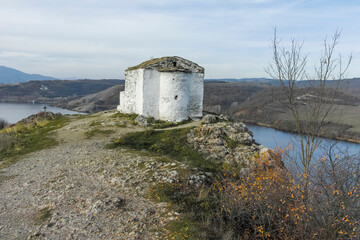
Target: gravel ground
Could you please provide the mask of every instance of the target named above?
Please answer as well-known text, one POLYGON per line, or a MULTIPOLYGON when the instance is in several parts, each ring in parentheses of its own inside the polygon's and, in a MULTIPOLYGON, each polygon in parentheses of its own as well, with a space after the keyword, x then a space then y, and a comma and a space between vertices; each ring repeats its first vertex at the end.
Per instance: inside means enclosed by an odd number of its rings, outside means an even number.
MULTIPOLYGON (((110 141, 112 137, 131 131, 142 130, 138 127, 119 128, 110 136, 95 137, 87 140, 83 134, 89 127, 89 123, 93 118, 73 121, 61 129, 57 130, 54 135, 62 143, 51 149, 43 150, 27 155, 19 162, 1 171, 1 175, 8 179, 0 185, 0 239, 4 240, 11 239, 161 239, 161 230, 168 222, 177 218, 179 213, 168 210, 166 203, 157 203, 146 198, 149 187, 158 181, 150 173, 158 172, 163 176, 166 171, 174 175, 175 168, 181 166, 176 163, 168 164, 161 163, 154 157, 144 156, 122 149, 105 149, 104 145, 110 141)), ((105 120, 103 126, 114 124, 105 120)), ((107 119, 104 113, 101 118, 107 119)))

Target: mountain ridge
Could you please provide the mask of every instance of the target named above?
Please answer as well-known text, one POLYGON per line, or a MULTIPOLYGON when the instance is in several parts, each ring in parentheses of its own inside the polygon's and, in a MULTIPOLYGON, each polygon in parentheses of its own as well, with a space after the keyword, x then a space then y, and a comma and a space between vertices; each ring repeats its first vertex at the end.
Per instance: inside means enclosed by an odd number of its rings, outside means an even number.
POLYGON ((25 82, 33 80, 56 80, 56 78, 48 76, 46 76, 38 74, 29 74, 18 70, 13 68, 11 68, 4 66, 0 66, 0 84, 9 84, 14 83, 25 82))

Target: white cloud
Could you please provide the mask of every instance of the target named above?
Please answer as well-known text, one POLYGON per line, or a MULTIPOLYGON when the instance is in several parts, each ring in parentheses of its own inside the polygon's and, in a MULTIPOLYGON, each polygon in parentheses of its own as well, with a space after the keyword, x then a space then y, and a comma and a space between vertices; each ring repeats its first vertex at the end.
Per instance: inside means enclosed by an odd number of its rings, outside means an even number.
POLYGON ((180 55, 207 67, 207 77, 242 77, 246 72, 246 76, 262 77, 266 75, 262 70, 270 56, 268 45, 272 36, 273 27, 277 24, 279 33, 286 41, 291 36, 305 40, 310 52, 316 52, 320 42, 326 33, 331 33, 338 27, 344 28, 343 39, 347 46, 341 49, 357 49, 360 36, 353 29, 360 27, 357 13, 360 9, 356 6, 342 4, 335 7, 324 0, 311 1, 307 0, 298 1, 282 0, 193 0, 176 1, 164 0, 149 1, 145 0, 84 0, 80 1, 68 0, 13 0, 11 1, 1 1, 0 16, 0 52, 0 64, 13 66, 19 69, 35 69, 42 73, 57 77, 76 76, 116 78, 127 67, 148 59, 152 56, 157 57, 165 55, 180 55))

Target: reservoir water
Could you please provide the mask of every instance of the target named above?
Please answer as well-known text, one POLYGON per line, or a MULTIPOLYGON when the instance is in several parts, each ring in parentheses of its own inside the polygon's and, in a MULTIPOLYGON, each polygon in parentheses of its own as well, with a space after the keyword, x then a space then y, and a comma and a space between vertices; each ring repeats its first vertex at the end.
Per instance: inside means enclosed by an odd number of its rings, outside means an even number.
MULTIPOLYGON (((294 144, 292 144, 292 140, 298 135, 262 126, 247 124, 248 129, 253 132, 255 141, 265 146, 270 148, 281 147, 286 147, 290 145, 294 148, 294 144)), ((347 152, 351 155, 360 154, 360 144, 353 143, 341 141, 336 140, 322 139, 322 144, 327 145, 327 144, 336 142, 338 151, 339 152, 343 151, 347 152)))
POLYGON ((78 114, 78 112, 73 111, 65 109, 54 107, 44 104, 34 104, 28 103, 30 104, 22 103, 0 103, 0 117, 10 123, 15 123, 22 119, 27 117, 33 114, 35 114, 44 110, 44 106, 46 106, 46 110, 50 112, 56 113, 67 114, 78 114))

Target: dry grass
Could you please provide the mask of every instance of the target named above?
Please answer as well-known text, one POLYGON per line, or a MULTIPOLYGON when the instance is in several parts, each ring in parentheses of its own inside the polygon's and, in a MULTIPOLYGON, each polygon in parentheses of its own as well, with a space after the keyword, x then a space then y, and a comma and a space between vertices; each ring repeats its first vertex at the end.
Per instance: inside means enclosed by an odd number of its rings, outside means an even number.
POLYGON ((0 133, 0 151, 1 151, 9 147, 15 140, 15 136, 11 134, 0 133))

